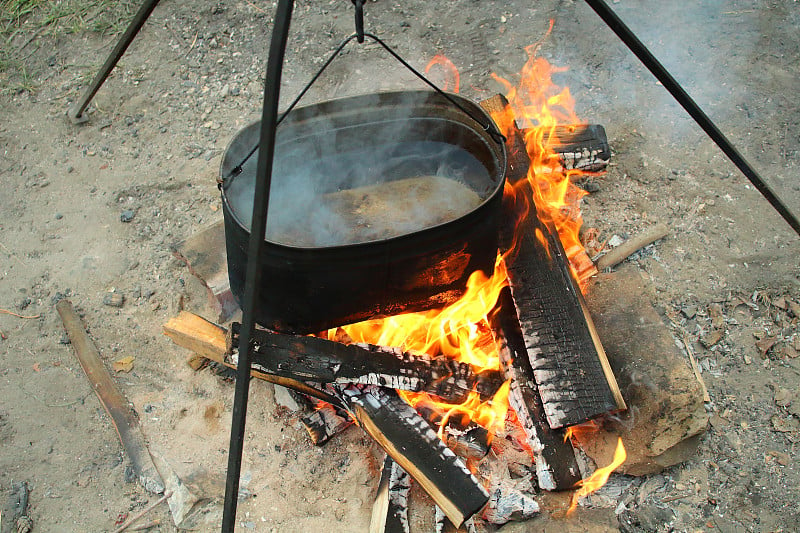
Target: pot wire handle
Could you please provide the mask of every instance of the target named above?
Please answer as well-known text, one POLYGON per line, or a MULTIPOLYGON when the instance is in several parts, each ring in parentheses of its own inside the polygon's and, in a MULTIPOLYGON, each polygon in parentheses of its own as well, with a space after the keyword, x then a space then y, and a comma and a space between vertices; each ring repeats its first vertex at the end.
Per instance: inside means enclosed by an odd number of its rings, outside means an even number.
MULTIPOLYGON (((374 34, 366 32, 362 35, 368 37, 378 44, 400 63, 422 81, 481 126, 492 138, 496 142, 501 145, 506 142, 506 138, 498 129, 495 123, 491 119, 484 125, 479 117, 463 106, 413 67, 389 46, 374 34)), ((345 39, 331 54, 318 71, 279 117, 276 124, 276 128, 294 108, 332 62, 353 39, 359 39, 359 33, 354 33, 345 39)), ((230 174, 218 183, 218 188, 223 188, 226 181, 240 174, 243 166, 254 154, 259 149, 259 144, 256 144, 241 161, 232 169, 230 174)), ((355 4, 361 0, 354 0, 355 4)))

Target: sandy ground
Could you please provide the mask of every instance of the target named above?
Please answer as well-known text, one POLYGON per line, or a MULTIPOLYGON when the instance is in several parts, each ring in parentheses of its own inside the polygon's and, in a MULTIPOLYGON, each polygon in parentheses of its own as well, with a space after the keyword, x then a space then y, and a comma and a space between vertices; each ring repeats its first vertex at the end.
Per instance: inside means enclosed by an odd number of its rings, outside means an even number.
MULTIPOLYGON (((54 303, 66 295, 76 304, 106 362, 134 355, 134 370, 114 377, 136 408, 153 452, 164 458, 197 494, 220 501, 223 493, 233 386, 207 371, 195 372, 185 365, 186 353, 161 335, 161 325, 181 308, 208 312, 201 287, 170 253, 170 246, 222 217, 215 179, 220 156, 232 134, 259 115, 267 37, 274 7, 268 2, 164 2, 96 98, 89 123, 74 127, 64 116, 104 59, 116 36, 20 23, 20 31, 2 45, 14 60, 0 72, 0 181, 0 308, 33 318, 0 315, 0 488, 25 479, 32 489, 30 515, 37 531, 103 531, 155 499, 126 478, 119 442, 65 339, 54 303), (111 289, 126 297, 121 309, 102 304, 111 289)), ((799 238, 583 3, 569 0, 406 2, 379 1, 367 4, 367 26, 421 69, 435 53, 445 53, 462 71, 462 93, 477 100, 501 90, 488 74, 512 77, 526 59, 524 47, 542 38, 552 17, 556 26, 540 52, 555 64, 569 67, 556 81, 571 88, 581 118, 605 125, 615 154, 608 174, 592 180, 593 193, 583 202, 586 225, 598 229, 602 238, 633 236, 659 221, 671 226, 669 238, 631 259, 655 286, 659 307, 678 333, 692 340, 711 394, 711 425, 696 454, 683 464, 632 483, 628 509, 616 516, 616 501, 580 510, 567 522, 544 516, 526 526, 549 531, 794 531, 800 529, 797 501, 800 477, 794 457, 800 436, 798 301, 800 294, 799 238)), ((797 87, 800 76, 800 12, 795 1, 714 0, 696 3, 619 0, 612 4, 795 211, 800 213, 800 116, 797 87)), ((272 387, 256 381, 252 386, 242 484, 249 496, 238 508, 242 531, 366 530, 381 456, 363 433, 352 429, 323 448, 313 448, 298 423, 275 406, 272 387)), ((352 26, 350 1, 297 1, 285 71, 284 98, 293 97, 352 26)), ((419 86, 374 46, 352 47, 307 96, 307 102, 382 89, 419 86)), ((165 505, 148 515, 161 520, 160 531, 174 531, 165 505)), ((423 530, 431 527, 429 512, 420 505, 414 522, 423 530)))

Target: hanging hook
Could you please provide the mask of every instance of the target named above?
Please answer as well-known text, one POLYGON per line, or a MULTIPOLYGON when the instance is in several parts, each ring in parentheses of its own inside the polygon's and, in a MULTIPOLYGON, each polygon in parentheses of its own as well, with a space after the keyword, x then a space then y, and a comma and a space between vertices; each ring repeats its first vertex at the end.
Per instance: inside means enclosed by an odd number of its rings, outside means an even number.
POLYGON ((364 0, 351 0, 355 7, 355 24, 357 39, 358 43, 364 43, 365 39, 364 26, 363 10, 364 0))

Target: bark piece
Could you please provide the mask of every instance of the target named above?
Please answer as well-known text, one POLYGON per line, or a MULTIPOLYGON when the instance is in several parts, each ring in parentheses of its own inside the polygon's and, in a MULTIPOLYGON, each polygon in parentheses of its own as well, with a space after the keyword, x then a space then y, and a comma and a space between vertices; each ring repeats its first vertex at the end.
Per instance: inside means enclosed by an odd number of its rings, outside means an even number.
POLYGON ((231 292, 228 274, 224 222, 220 220, 172 247, 172 252, 175 257, 186 264, 190 272, 202 282, 207 289, 210 303, 217 314, 217 320, 224 321, 233 315, 238 308, 231 292))
POLYGON ((317 446, 321 446, 326 443, 334 436, 342 432, 352 424, 352 420, 348 417, 342 416, 334 406, 330 404, 323 404, 312 413, 302 418, 301 422, 304 426, 313 444, 317 446))
POLYGON ((78 359, 98 398, 112 421, 133 469, 142 485, 148 492, 163 493, 164 485, 151 457, 137 417, 133 411, 130 404, 116 386, 101 359, 99 352, 87 333, 79 317, 69 300, 63 299, 57 303, 56 308, 62 320, 78 359))
POLYGON ((666 324, 651 303, 654 299, 654 289, 633 266, 627 265, 612 274, 599 274, 589 290, 587 299, 599 334, 603 337, 610 362, 633 413, 619 424, 614 424, 581 443, 588 455, 598 464, 607 464, 611 461, 618 437, 622 438, 629 457, 619 470, 632 475, 643 475, 655 472, 689 458, 697 447, 697 435, 706 429, 709 420, 704 405, 702 387, 698 382, 685 355, 678 348, 666 324))

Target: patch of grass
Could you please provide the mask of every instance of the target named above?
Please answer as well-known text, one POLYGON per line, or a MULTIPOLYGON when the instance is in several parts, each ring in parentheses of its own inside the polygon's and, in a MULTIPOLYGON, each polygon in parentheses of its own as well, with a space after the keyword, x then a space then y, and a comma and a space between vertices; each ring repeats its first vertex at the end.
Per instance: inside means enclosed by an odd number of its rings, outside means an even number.
POLYGON ((94 33, 104 35, 112 35, 124 31, 138 6, 137 0, 0 0, 0 74, 0 87, 5 93, 12 87, 15 91, 28 90, 35 86, 35 77, 30 59, 43 45, 40 41, 53 43, 53 37, 66 34, 94 33))

